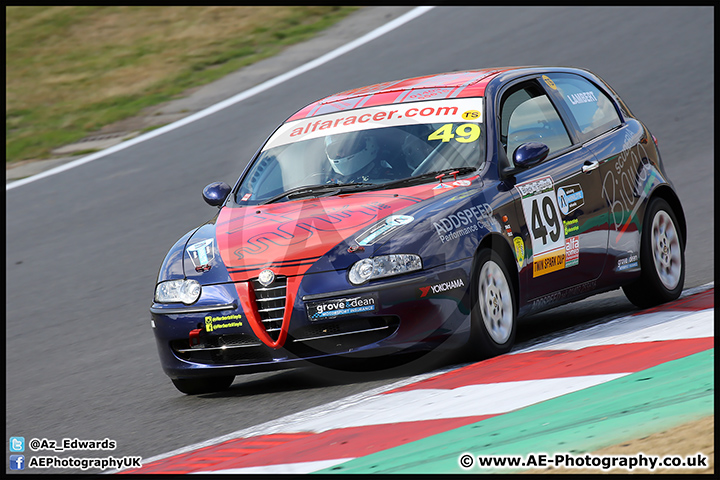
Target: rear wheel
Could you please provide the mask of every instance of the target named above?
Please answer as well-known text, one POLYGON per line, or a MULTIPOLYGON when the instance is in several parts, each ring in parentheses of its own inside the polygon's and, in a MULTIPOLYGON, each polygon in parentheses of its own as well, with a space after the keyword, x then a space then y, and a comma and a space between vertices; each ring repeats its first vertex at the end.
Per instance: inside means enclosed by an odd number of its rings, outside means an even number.
POLYGON ((678 223, 675 215, 668 203, 663 198, 655 198, 650 203, 646 212, 642 231, 640 256, 641 274, 640 278, 632 284, 623 287, 626 297, 635 305, 641 308, 650 307, 673 300, 679 297, 684 284, 685 269, 683 240, 677 227, 678 223))
POLYGON ((181 392, 190 395, 192 395, 217 392, 225 390, 234 382, 234 376, 223 376, 221 377, 193 378, 186 378, 172 379, 174 386, 181 392))
POLYGON ((476 272, 473 283, 473 307, 471 315, 472 325, 470 346, 471 354, 477 358, 486 358, 509 352, 514 342, 516 331, 516 318, 517 312, 516 301, 510 275, 503 261, 497 253, 484 248, 478 255, 476 266, 476 272))

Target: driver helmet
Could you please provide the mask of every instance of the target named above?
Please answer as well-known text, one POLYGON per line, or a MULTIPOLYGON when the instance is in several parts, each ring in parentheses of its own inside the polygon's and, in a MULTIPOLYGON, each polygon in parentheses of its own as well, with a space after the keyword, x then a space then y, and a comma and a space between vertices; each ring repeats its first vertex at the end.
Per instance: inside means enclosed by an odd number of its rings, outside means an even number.
POLYGON ((379 149, 378 145, 374 138, 365 132, 353 132, 348 134, 334 135, 325 138, 325 151, 328 159, 334 171, 339 174, 345 176, 354 174, 368 165, 376 159, 379 149))

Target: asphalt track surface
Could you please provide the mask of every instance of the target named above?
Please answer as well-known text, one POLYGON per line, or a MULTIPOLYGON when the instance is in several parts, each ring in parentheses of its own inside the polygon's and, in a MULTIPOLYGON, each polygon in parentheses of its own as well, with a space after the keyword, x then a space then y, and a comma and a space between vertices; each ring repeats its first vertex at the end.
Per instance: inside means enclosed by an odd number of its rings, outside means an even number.
MULTIPOLYGON (((6 192, 6 436, 46 438, 114 439, 118 445, 112 456, 139 455, 147 458, 387 384, 431 367, 417 363, 376 373, 338 375, 330 371, 289 371, 238 377, 230 390, 222 394, 193 397, 180 395, 160 369, 148 313, 158 267, 168 249, 182 234, 211 217, 214 211, 200 199, 203 186, 218 179, 233 184, 240 171, 273 128, 295 110, 327 94, 368 84, 437 72, 510 65, 570 65, 588 68, 607 80, 657 138, 666 167, 680 195, 688 221, 686 288, 702 285, 714 279, 713 124, 713 8, 567 8, 442 7, 434 9, 399 28, 332 61, 211 116, 87 164, 6 192)), ((619 290, 537 315, 520 325, 518 348, 636 310, 619 290)))

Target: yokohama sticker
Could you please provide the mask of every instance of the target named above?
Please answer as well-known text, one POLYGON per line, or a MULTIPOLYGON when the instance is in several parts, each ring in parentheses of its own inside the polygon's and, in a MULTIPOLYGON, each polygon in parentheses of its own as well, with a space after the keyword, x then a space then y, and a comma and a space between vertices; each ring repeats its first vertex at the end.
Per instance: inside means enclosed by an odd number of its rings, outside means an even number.
POLYGON ((424 287, 420 287, 420 298, 452 290, 466 286, 461 278, 457 279, 429 286, 424 287))

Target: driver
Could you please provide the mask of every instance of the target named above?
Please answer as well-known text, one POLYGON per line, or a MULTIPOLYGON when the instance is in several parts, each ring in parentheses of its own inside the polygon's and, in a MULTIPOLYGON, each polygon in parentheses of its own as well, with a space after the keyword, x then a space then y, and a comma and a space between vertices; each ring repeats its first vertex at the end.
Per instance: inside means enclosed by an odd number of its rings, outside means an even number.
POLYGON ((338 176, 331 181, 341 183, 365 183, 391 179, 396 176, 390 164, 378 158, 380 148, 376 139, 368 132, 362 131, 329 136, 325 138, 325 152, 333 170, 338 176))
POLYGON ((415 171, 418 167, 429 155, 434 148, 425 141, 430 133, 432 133, 432 128, 421 126, 419 131, 417 128, 416 131, 408 133, 405 137, 402 147, 403 156, 407 165, 411 172, 415 171))

